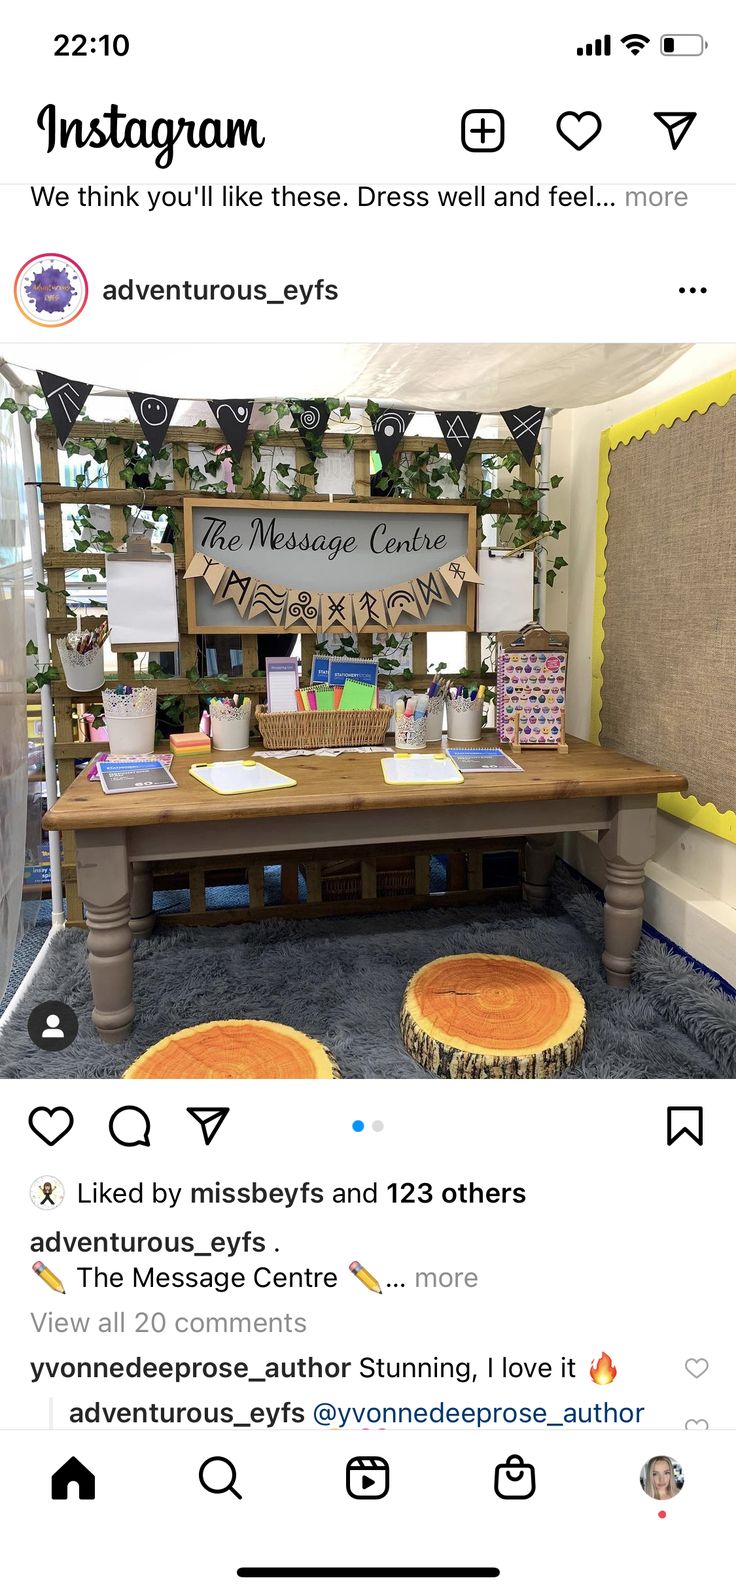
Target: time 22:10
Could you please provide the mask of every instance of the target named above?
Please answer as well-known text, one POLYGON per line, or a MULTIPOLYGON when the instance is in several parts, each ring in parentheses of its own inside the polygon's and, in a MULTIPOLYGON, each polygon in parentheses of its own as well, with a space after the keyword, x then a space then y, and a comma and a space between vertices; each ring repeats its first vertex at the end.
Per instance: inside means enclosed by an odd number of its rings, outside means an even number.
POLYGON ((96 53, 98 46, 104 55, 126 56, 129 50, 129 39, 124 35, 103 35, 94 37, 78 34, 73 36, 65 35, 54 36, 54 42, 57 47, 54 51, 55 56, 84 56, 96 53))

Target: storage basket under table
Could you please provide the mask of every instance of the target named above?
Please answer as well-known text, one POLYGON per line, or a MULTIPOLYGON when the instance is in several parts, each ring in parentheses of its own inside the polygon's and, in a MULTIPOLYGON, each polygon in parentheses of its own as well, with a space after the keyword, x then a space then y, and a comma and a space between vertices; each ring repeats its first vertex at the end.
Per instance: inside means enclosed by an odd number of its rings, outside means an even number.
POLYGON ((260 706, 256 711, 256 721, 266 750, 315 749, 327 746, 368 746, 382 744, 385 739, 392 712, 390 707, 368 710, 334 710, 307 712, 271 712, 260 706))

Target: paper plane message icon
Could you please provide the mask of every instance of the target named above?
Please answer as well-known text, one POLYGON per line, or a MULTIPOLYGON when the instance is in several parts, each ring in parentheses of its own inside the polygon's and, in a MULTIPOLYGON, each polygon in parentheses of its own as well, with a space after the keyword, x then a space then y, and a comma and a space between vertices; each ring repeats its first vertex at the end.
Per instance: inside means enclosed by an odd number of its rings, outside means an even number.
POLYGON ((229 1112, 229 1108, 186 1108, 188 1114, 192 1116, 201 1128, 205 1145, 209 1145, 221 1127, 229 1112))
POLYGON ((676 150, 695 121, 697 113, 693 112, 658 112, 653 115, 667 130, 672 149, 676 150))

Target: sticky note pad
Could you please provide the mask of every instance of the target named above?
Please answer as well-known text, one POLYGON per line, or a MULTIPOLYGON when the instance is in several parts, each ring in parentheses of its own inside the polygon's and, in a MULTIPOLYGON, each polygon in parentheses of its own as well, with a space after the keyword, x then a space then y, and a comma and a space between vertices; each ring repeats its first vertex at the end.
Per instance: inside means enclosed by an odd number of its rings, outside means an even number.
POLYGON ((375 695, 375 688, 372 683, 349 679, 344 683, 340 704, 340 711, 372 709, 375 695))

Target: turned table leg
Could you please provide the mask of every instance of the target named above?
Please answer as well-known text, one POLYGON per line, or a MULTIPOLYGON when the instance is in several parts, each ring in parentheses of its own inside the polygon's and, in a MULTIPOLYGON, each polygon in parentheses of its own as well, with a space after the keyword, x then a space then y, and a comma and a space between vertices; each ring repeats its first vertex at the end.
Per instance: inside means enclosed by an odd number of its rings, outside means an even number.
POLYGON ((549 883, 556 856, 556 837, 552 835, 526 837, 525 845, 523 895, 527 904, 535 908, 542 908, 547 904, 549 896, 549 883))
POLYGON ((94 998, 93 1021, 100 1037, 111 1043, 123 1041, 130 1033, 134 1017, 132 940, 130 925, 130 871, 124 830, 77 832, 77 872, 80 894, 86 909, 88 965, 94 998))
POLYGON ((609 985, 624 989, 629 986, 634 956, 639 944, 643 916, 645 863, 655 853, 656 797, 649 798, 619 798, 610 828, 605 833, 600 844, 606 863, 603 964, 609 985))
POLYGON ((153 885, 153 871, 152 864, 145 862, 132 862, 132 869, 130 903, 130 929, 133 936, 147 939, 152 933, 155 926, 155 915, 152 909, 153 885))

